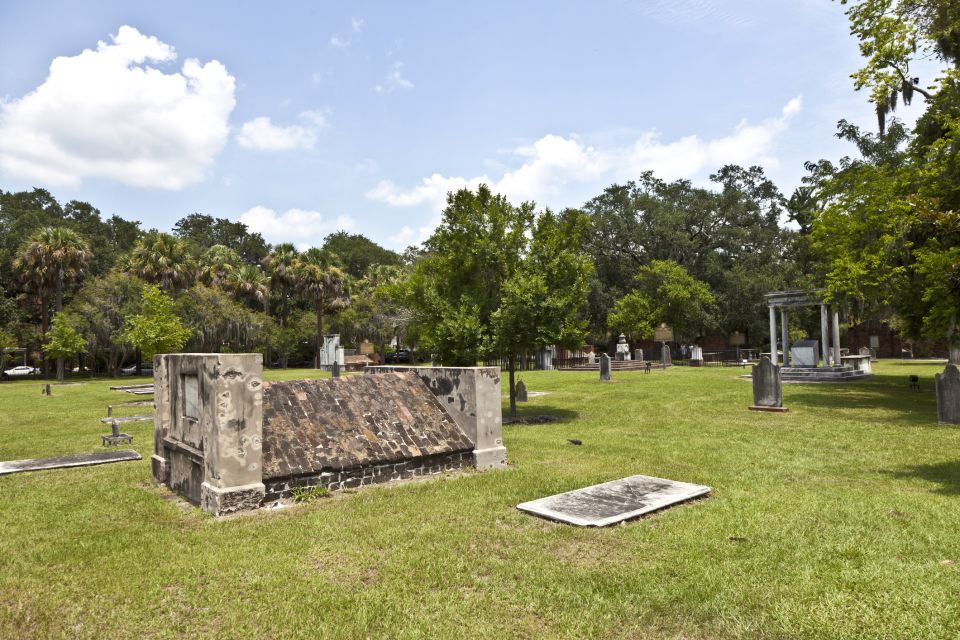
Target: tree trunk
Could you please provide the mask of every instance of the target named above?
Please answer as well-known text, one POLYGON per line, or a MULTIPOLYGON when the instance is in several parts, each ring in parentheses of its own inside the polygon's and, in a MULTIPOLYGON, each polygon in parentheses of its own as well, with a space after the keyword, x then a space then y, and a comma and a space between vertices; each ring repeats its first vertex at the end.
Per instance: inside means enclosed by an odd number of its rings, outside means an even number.
MULTIPOLYGON (((45 292, 40 294, 41 318, 41 334, 40 338, 41 348, 45 341, 49 330, 50 319, 49 316, 48 299, 45 292)), ((48 359, 43 351, 43 356, 41 362, 41 369, 43 377, 46 378, 49 370, 48 359)))
POLYGON ((509 393, 510 415, 511 419, 516 418, 516 400, 515 379, 516 357, 512 352, 508 359, 509 375, 509 393))
POLYGON ((313 366, 315 370, 320 368, 320 352, 323 351, 323 300, 317 300, 317 329, 316 350, 313 366))
MULTIPOLYGON (((63 273, 61 272, 58 277, 55 293, 55 310, 57 314, 61 313, 63 308, 63 273)), ((63 355, 58 355, 56 361, 57 381, 62 384, 64 380, 64 376, 65 360, 63 355)))

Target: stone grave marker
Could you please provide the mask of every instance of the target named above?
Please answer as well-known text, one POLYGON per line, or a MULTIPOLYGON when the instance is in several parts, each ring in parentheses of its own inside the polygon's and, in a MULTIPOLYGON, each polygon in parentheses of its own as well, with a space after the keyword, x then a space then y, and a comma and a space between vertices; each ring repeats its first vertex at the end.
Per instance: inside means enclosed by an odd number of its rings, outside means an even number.
POLYGON ((759 364, 752 367, 752 377, 754 400, 754 405, 750 406, 749 410, 781 412, 788 411, 782 405, 782 385, 779 366, 772 363, 769 357, 763 355, 759 364))
POLYGON ((641 475, 633 476, 551 496, 517 505, 519 510, 553 520, 575 525, 600 527, 618 523, 633 518, 694 498, 708 494, 710 487, 641 475))
POLYGON ((611 381, 611 359, 606 353, 602 353, 600 357, 600 381, 611 381))
POLYGON ((947 364, 943 373, 936 374, 935 379, 938 415, 938 422, 945 424, 960 424, 960 372, 954 364, 947 364))
POLYGON ((634 360, 635 360, 639 362, 644 360, 644 352, 642 348, 637 348, 635 349, 634 360))
POLYGON ((672 356, 670 348, 668 344, 664 343, 662 346, 662 352, 661 361, 664 367, 665 368, 672 365, 672 356))
POLYGON ((524 382, 521 380, 516 383, 515 388, 515 400, 518 402, 528 402, 528 393, 524 382))
POLYGON ((0 475, 29 471, 89 466, 125 461, 141 460, 140 454, 131 450, 119 450, 90 453, 74 454, 48 458, 7 461, 0 461, 0 475))

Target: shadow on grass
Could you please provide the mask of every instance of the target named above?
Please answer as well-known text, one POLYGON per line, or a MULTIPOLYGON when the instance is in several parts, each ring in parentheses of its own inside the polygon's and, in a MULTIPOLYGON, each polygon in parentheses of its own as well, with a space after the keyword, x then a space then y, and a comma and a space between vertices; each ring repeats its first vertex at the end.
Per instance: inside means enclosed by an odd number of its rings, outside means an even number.
POLYGON ((579 413, 573 410, 560 408, 548 405, 538 404, 534 406, 517 403, 517 409, 516 422, 513 422, 509 415, 509 410, 506 406, 503 411, 503 423, 518 426, 546 426, 551 424, 571 422, 579 418, 579 413), (541 421, 536 421, 538 417, 550 417, 541 421))
POLYGON ((909 479, 916 478, 937 483, 941 486, 933 492, 945 495, 960 495, 960 459, 934 464, 908 466, 900 470, 884 472, 894 478, 901 479, 909 479))
POLYGON ((863 382, 804 384, 784 385, 786 403, 814 408, 837 409, 877 409, 893 413, 898 422, 914 425, 938 426, 932 379, 919 392, 910 390, 908 376, 876 375, 871 380, 863 382))

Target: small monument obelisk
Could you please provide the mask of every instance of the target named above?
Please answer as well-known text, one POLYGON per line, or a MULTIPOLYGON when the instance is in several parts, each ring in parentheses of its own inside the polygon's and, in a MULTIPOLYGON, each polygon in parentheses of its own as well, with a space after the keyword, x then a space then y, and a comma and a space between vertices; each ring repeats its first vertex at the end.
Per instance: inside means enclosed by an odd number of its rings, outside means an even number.
POLYGON ((783 412, 787 411, 782 402, 782 386, 779 366, 772 363, 769 357, 763 356, 758 364, 752 366, 752 377, 754 404, 748 409, 756 411, 783 412))

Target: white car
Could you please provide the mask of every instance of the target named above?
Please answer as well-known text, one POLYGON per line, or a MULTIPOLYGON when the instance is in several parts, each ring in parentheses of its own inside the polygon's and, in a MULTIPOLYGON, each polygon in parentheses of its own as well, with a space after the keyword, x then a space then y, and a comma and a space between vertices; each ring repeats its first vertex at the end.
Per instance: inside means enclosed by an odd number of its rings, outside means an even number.
MULTIPOLYGON (((122 376, 129 376, 136 375, 136 364, 121 368, 120 372, 122 376)), ((146 376, 152 376, 153 374, 152 364, 141 364, 141 375, 146 376)))
POLYGON ((38 369, 30 366, 22 365, 5 370, 3 373, 8 376, 24 376, 33 374, 38 373, 38 369))

